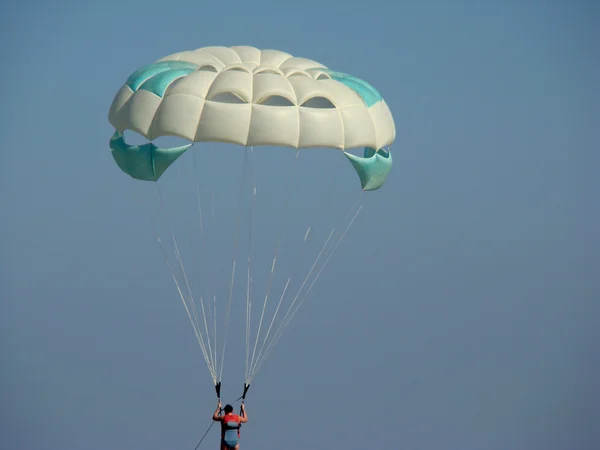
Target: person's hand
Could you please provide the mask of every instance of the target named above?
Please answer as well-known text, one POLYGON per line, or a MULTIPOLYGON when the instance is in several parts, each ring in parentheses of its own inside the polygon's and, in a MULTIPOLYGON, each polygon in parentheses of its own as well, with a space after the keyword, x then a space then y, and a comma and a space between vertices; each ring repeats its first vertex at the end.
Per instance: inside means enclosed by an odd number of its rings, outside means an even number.
POLYGON ((244 410, 245 410, 245 406, 243 402, 241 405, 241 409, 244 410))
POLYGON ((222 405, 220 399, 218 402, 218 408, 221 409, 222 405))

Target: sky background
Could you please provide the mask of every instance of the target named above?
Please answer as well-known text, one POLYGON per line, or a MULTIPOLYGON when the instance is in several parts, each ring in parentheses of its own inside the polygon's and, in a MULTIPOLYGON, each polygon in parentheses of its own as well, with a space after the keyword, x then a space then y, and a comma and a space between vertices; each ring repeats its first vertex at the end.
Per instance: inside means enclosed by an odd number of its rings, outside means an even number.
MULTIPOLYGON (((106 118, 112 99, 132 71, 171 53, 211 45, 246 45, 279 49, 364 78, 380 90, 394 115, 397 130, 392 173, 382 190, 364 196, 365 207, 252 386, 247 404, 251 422, 242 431, 242 449, 286 449, 575 450, 600 449, 600 330, 599 144, 600 119, 600 5, 593 1, 372 1, 354 4, 338 1, 173 2, 112 0, 100 2, 3 1, 0 12, 1 81, 4 88, 0 106, 2 157, 0 168, 0 448, 17 450, 193 449, 209 424, 216 402, 211 380, 141 203, 157 199, 117 169, 107 146, 113 130, 106 118)), ((328 153, 322 165, 298 167, 301 193, 319 199, 326 174, 340 166, 341 187, 349 186, 331 211, 330 219, 353 202, 358 181, 347 162, 333 163, 328 153)), ((223 401, 239 397, 243 380, 243 311, 235 310, 223 381, 223 401)), ((232 183, 213 181, 222 207, 237 194, 240 167, 232 165, 232 183)), ((284 186, 289 169, 275 171, 276 158, 264 157, 256 165, 284 186)), ((276 224, 280 210, 262 211, 262 224, 276 224)), ((256 242, 270 253, 274 236, 263 233, 256 242)), ((216 448, 218 436, 215 426, 201 448, 216 448)), ((225 245, 231 235, 224 231, 215 244, 225 245)), ((174 195, 171 206, 185 209, 174 195)), ((230 275, 213 267, 216 278, 230 275)))

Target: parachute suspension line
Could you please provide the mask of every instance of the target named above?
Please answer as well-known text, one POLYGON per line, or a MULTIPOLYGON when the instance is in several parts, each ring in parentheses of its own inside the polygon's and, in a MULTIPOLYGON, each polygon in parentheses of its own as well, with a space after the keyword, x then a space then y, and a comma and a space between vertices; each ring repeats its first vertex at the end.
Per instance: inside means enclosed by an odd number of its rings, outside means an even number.
MULTIPOLYGON (((180 267, 188 293, 190 302, 191 309, 193 313, 196 320, 196 326, 200 329, 200 324, 198 318, 195 301, 191 289, 183 261, 177 242, 173 233, 171 231, 171 237, 173 242, 176 258, 179 263, 180 267)), ((208 329, 206 325, 206 317, 204 307, 204 303, 201 295, 201 302, 204 321, 205 326, 206 330, 206 338, 208 342, 208 347, 210 350, 210 345, 209 334, 208 329)), ((212 359, 212 351, 206 351, 210 357, 213 367, 215 366, 215 362, 212 359)), ((206 345, 203 338, 203 342, 205 346, 206 345)), ((201 337, 202 335, 201 331, 200 333, 201 337)))
MULTIPOLYGON (((213 229, 218 229, 215 208, 215 189, 211 182, 210 187, 210 220, 209 222, 213 229)), ((217 325, 216 318, 217 310, 216 295, 213 291, 214 310, 213 308, 214 318, 214 330, 215 364, 217 360, 217 325)), ((209 253, 212 255, 212 266, 210 265, 211 263, 206 258, 207 266, 207 273, 209 273, 209 268, 212 267, 216 267, 216 255, 214 251, 209 253)), ((214 150, 213 148, 213 144, 209 142, 208 145, 208 154, 207 156, 209 160, 213 160, 214 156, 213 154, 214 150)), ((207 292, 208 300, 211 297, 210 292, 207 292)))
MULTIPOLYGON (((318 262, 321 258, 330 241, 333 234, 336 230, 335 226, 331 232, 326 242, 323 246, 302 284, 292 303, 294 303, 298 298, 307 281, 315 268, 318 262)), ((337 247, 354 221, 356 217, 362 208, 362 205, 352 219, 349 224, 346 228, 342 233, 337 243, 335 239, 332 241, 333 245, 333 250, 330 252, 329 259, 337 247)), ((344 227, 343 226, 348 220, 354 211, 363 194, 362 189, 357 198, 352 206, 346 215, 340 226, 344 227)), ((326 263, 320 270, 322 271, 326 263)), ((291 309, 292 305, 290 307, 290 311, 291 309)))
MULTIPOLYGON (((206 254, 205 249, 209 227, 208 225, 215 220, 214 205, 214 188, 210 186, 210 196, 208 199, 208 206, 202 209, 202 191, 200 185, 200 174, 198 170, 197 155, 193 151, 193 164, 198 212, 200 236, 200 250, 196 252, 199 258, 204 254, 206 254)), ((211 306, 211 298, 209 282, 212 278, 208 274, 205 279, 200 284, 206 284, 206 296, 200 294, 201 307, 208 346, 208 351, 211 358, 216 372, 217 360, 216 352, 217 348, 216 333, 216 303, 211 306)), ((205 267, 204 271, 200 270, 200 273, 209 274, 211 265, 209 258, 204 258, 204 261, 199 261, 199 268, 203 262, 205 267)), ((212 257, 212 267, 215 267, 215 256, 213 252, 212 257)), ((212 151, 210 142, 206 146, 208 152, 212 151)), ((194 301, 193 306, 194 312, 197 309, 194 301)), ((200 293, 204 290, 200 285, 200 293)), ((199 325, 200 321, 197 319, 199 325)))
POLYGON ((223 371, 225 354, 227 339, 230 313, 236 269, 236 261, 238 245, 238 241, 241 222, 242 205, 245 182, 244 182, 247 170, 248 162, 248 146, 246 146, 244 156, 244 161, 240 183, 240 187, 238 205, 239 210, 238 214, 234 240, 234 244, 231 281, 229 288, 229 297, 226 310, 225 326, 224 337, 220 370, 219 375, 219 380, 221 380, 223 371))
MULTIPOLYGON (((192 325, 193 329, 212 378, 216 384, 216 371, 211 357, 208 353, 207 347, 200 329, 199 323, 197 319, 197 315, 193 314, 182 290, 181 285, 170 261, 164 244, 157 230, 155 229, 157 239, 163 253, 167 266, 170 271, 176 286, 176 288, 192 325)), ((187 284, 187 279, 185 276, 185 272, 173 232, 169 226, 169 233, 175 246, 175 255, 180 264, 180 266, 187 284)), ((158 183, 157 181, 156 184, 157 190, 160 201, 160 209, 164 216, 164 199, 158 183)), ((190 291, 189 294, 193 306, 193 299, 190 291)), ((189 290, 189 283, 188 285, 188 292, 189 290)))
MULTIPOLYGON (((265 353, 262 357, 264 359, 270 352, 273 345, 273 341, 277 340, 282 330, 282 326, 289 314, 289 310, 293 307, 296 300, 297 296, 296 296, 289 308, 282 321, 275 332, 274 336, 269 344, 265 353)), ((314 269, 317 263, 334 233, 335 227, 330 233, 326 241, 323 245, 315 261, 308 274, 304 280, 300 289, 305 285, 308 278, 314 269)), ((253 379, 256 374, 261 361, 257 361, 257 364, 253 368, 249 382, 253 379)))
MULTIPOLYGON (((333 185, 335 184, 337 172, 334 172, 329 184, 327 192, 325 196, 323 196, 323 201, 317 204, 314 211, 312 220, 310 221, 304 236, 303 244, 307 242, 310 234, 312 230, 312 223, 316 221, 316 218, 320 216, 328 202, 332 200, 333 189, 333 185)), ((300 264, 300 259, 297 263, 300 264)), ((305 245, 303 247, 304 250, 305 245)))
MULTIPOLYGON (((283 212, 274 255, 271 269, 269 277, 267 290, 263 304, 261 315, 254 345, 250 367, 254 366, 255 356, 262 327, 266 306, 272 285, 273 278, 278 254, 280 248, 281 240, 285 225, 285 220, 287 216, 287 212, 290 201, 289 200, 293 186, 293 182, 295 178, 297 163, 299 155, 299 149, 297 149, 293 165, 292 173, 289 190, 284 205, 284 210, 283 212)), ((250 384, 251 378, 253 377, 249 377, 245 384, 250 384)))
POLYGON ((248 377, 249 355, 249 345, 250 323, 251 312, 250 291, 251 270, 248 266, 247 288, 246 293, 246 328, 245 351, 245 381, 248 377))
MULTIPOLYGON (((271 321, 264 339, 263 340, 257 356, 256 361, 258 362, 264 349, 274 323, 277 316, 283 300, 287 291, 289 284, 291 280, 291 277, 288 277, 282 293, 271 321)), ((246 384, 249 385, 253 378, 252 369, 251 372, 246 378, 246 384)))
MULTIPOLYGON (((282 321, 269 344, 261 360, 257 361, 251 376, 251 380, 256 375, 275 346, 278 342, 284 330, 289 324, 308 295, 337 248, 356 219, 362 208, 362 204, 355 213, 349 223, 339 237, 336 242, 335 238, 332 248, 323 264, 306 291, 303 296, 300 297, 302 290, 328 245, 335 230, 334 227, 318 255, 287 311, 282 321)), ((354 211, 364 192, 362 189, 343 221, 342 225, 347 221, 354 211)))
MULTIPOLYGON (((200 243, 201 249, 197 253, 199 256, 204 250, 205 243, 204 238, 204 232, 203 217, 201 203, 201 197, 199 179, 197 169, 196 152, 193 152, 194 162, 194 176, 196 185, 197 201, 200 225, 200 243)), ((200 299, 202 314, 208 346, 208 352, 211 358, 213 367, 215 367, 216 359, 213 359, 213 354, 211 340, 211 335, 208 324, 212 315, 210 309, 210 302, 208 306, 209 312, 209 318, 208 323, 203 296, 204 295, 200 294, 200 299)), ((195 303, 193 302, 192 304, 197 323, 199 323, 197 315, 195 303)), ((209 296, 206 301, 210 301, 209 296)))
POLYGON ((197 202, 199 217, 201 244, 204 237, 204 229, 203 216, 201 204, 201 196, 199 180, 197 168, 197 159, 196 154, 197 153, 193 152, 194 164, 194 176, 196 184, 197 202))
POLYGON ((358 209, 354 215, 352 219, 339 238, 331 250, 325 261, 310 285, 298 303, 298 304, 288 320, 288 324, 289 323, 304 300, 308 295, 335 252, 339 246, 341 242, 357 218, 363 207, 362 204, 358 209))
POLYGON ((213 319, 214 351, 214 360, 216 363, 217 359, 217 314, 216 299, 216 295, 213 295, 213 319))
MULTIPOLYGON (((255 372, 256 373, 260 368, 280 338, 284 330, 289 324, 304 301, 308 296, 314 285, 327 265, 333 254, 352 225, 362 209, 362 204, 356 212, 350 222, 334 245, 323 265, 304 294, 297 303, 297 304, 289 316, 290 317, 284 318, 281 329, 278 335, 276 335, 271 343, 273 345, 266 354, 255 372)), ((295 302, 298 297, 299 293, 298 293, 293 303, 295 302)), ((292 310, 292 305, 288 311, 288 312, 292 310)), ((350 210, 353 211, 356 205, 350 210)))
POLYGON ((207 350, 202 337, 198 330, 196 325, 193 320, 184 295, 182 292, 181 288, 172 266, 168 258, 166 250, 162 241, 157 234, 157 239, 162 250, 165 261, 167 265, 170 270, 177 289, 185 309, 192 324, 193 329, 207 365, 212 379, 215 384, 216 382, 216 374, 212 366, 210 358, 207 353, 207 350))
MULTIPOLYGON (((302 246, 295 265, 295 270, 291 273, 297 273, 303 260, 308 240, 309 235, 312 229, 312 224, 320 214, 327 203, 327 199, 331 200, 332 191, 336 176, 336 173, 334 172, 325 196, 323 196, 324 200, 318 203, 314 210, 312 219, 309 224, 303 237, 302 246)), ((259 361, 264 350, 266 342, 267 342, 283 301, 291 280, 291 276, 289 276, 285 285, 283 291, 268 329, 255 361, 259 361)), ((247 377, 247 382, 251 381, 249 377, 247 377)))
POLYGON ((245 342, 246 346, 245 363, 245 379, 248 379, 249 375, 250 336, 251 324, 251 315, 252 305, 251 301, 252 295, 252 265, 254 257, 254 243, 255 225, 256 203, 257 190, 256 183, 256 174, 253 165, 253 149, 251 146, 250 163, 250 178, 252 185, 251 197, 249 208, 249 227, 248 232, 249 236, 248 259, 247 289, 246 292, 246 337, 245 342))
MULTIPOLYGON (((180 257, 174 234, 170 226, 167 225, 168 230, 173 246, 173 252, 177 261, 179 262, 179 268, 182 274, 187 285, 187 290, 191 300, 192 300, 192 295, 189 285, 185 276, 184 266, 181 258, 180 257)), ((166 218, 166 214, 164 213, 165 207, 164 197, 160 188, 158 180, 155 184, 157 189, 158 196, 160 201, 160 210, 166 223, 167 222, 166 218)), ((199 329, 200 326, 196 312, 194 308, 194 303, 192 301, 190 305, 185 304, 191 308, 192 315, 190 316, 190 320, 193 320, 193 326, 199 329)), ((162 244, 162 240, 160 243, 162 244)))
MULTIPOLYGON (((186 285, 189 297, 189 306, 193 313, 196 322, 193 326, 197 329, 202 341, 202 345, 204 346, 204 353, 208 354, 210 362, 206 361, 212 366, 214 372, 216 372, 216 362, 212 358, 212 352, 209 352, 200 329, 200 323, 198 317, 194 299, 188 279, 184 264, 179 249, 175 236, 172 229, 168 229, 172 239, 176 258, 179 263, 180 269, 184 279, 185 285, 186 285)), ((164 198, 160 189, 160 185, 156 182, 157 188, 161 202, 161 206, 164 206, 164 198)), ((206 327, 206 338, 209 342, 209 348, 210 344, 208 330, 206 327)), ((202 303, 203 311, 204 315, 204 307, 202 303)), ((205 324, 206 326, 206 319, 205 324)))
MULTIPOLYGON (((147 205, 146 210, 156 238, 158 242, 166 264, 171 274, 177 290, 191 322, 196 337, 208 367, 211 378, 216 379, 215 372, 209 361, 205 352, 206 348, 202 340, 201 334, 198 333, 199 325, 196 317, 196 323, 191 315, 184 295, 181 286, 171 263, 169 260, 166 248, 160 236, 157 225, 153 219, 151 214, 149 214, 149 206, 147 205)), ((159 190, 159 197, 162 201, 162 196, 159 190)), ((164 206, 162 202, 161 206, 161 213, 164 206)))
MULTIPOLYGON (((211 295, 210 287, 207 282, 207 300, 210 306, 211 296, 213 301, 212 316, 212 322, 213 340, 214 354, 215 370, 216 372, 218 359, 217 356, 217 309, 216 294, 211 295)), ((210 207, 207 209, 211 210, 207 220, 214 230, 218 227, 216 225, 215 202, 215 190, 211 183, 210 188, 210 207)), ((212 161, 213 151, 212 143, 209 142, 207 146, 208 148, 208 153, 207 158, 212 161)), ((210 252, 212 256, 212 267, 216 267, 216 257, 215 252, 210 252)), ((205 258, 206 264, 206 272, 208 275, 211 264, 208 258, 205 258)))

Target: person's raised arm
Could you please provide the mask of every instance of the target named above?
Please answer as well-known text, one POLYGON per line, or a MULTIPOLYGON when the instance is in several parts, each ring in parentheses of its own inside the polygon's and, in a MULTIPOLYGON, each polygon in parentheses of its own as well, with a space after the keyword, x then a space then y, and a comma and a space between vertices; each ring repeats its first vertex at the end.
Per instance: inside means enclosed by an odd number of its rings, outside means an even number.
POLYGON ((218 405, 213 415, 212 420, 216 421, 220 421, 221 419, 220 415, 221 409, 221 403, 219 399, 218 405))
POLYGON ((244 403, 242 403, 241 406, 241 412, 240 423, 244 423, 248 422, 248 418, 244 403))

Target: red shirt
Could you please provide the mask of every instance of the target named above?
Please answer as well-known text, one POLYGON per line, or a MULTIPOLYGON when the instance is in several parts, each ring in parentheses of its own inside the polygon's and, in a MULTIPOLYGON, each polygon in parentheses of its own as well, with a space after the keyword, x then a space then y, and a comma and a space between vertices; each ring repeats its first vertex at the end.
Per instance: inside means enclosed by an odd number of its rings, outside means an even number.
MULTIPOLYGON (((225 431, 228 429, 232 429, 227 426, 228 421, 229 422, 233 422, 237 424, 239 427, 240 423, 240 416, 236 414, 230 413, 226 414, 221 418, 222 438, 224 438, 225 431)), ((240 436, 240 432, 238 427, 238 437, 240 436)))

